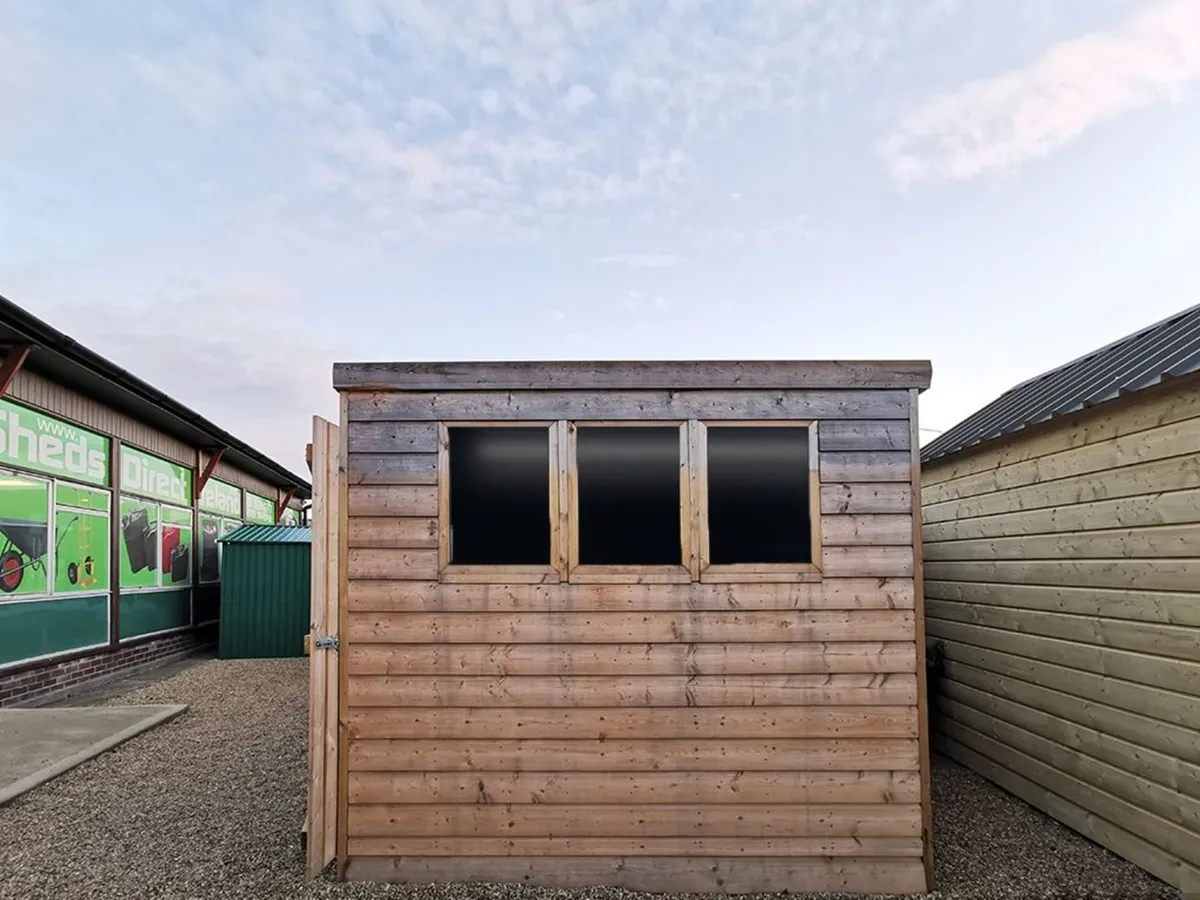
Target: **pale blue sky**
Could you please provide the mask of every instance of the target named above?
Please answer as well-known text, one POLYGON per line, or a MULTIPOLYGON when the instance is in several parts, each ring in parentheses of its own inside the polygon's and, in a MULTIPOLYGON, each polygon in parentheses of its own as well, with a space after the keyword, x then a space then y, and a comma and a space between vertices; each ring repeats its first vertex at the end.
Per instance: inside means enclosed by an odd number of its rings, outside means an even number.
POLYGON ((922 426, 944 430, 1013 384, 1200 300, 1200 0, 458 0, 353 0, 178 3, 0 0, 0 291, 299 471, 311 414, 336 415, 329 370, 333 359, 698 358, 932 358, 935 384, 922 400, 922 426))

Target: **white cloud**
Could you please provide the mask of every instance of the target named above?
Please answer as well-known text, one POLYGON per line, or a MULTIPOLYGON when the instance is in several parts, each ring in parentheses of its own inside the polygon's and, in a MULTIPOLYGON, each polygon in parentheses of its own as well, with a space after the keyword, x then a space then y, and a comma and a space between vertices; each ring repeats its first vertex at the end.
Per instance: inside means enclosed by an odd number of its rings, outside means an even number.
POLYGON ((1093 126, 1134 109, 1173 96, 1200 77, 1200 3, 1195 0, 1168 0, 1154 4, 1113 32, 1091 34, 1055 45, 1029 66, 967 84, 955 91, 936 97, 907 116, 879 148, 894 178, 900 183, 962 179, 1008 169, 1065 145, 1093 126))
POLYGON ((591 88, 583 84, 573 84, 563 99, 563 107, 569 114, 576 115, 597 100, 596 95, 591 88))
POLYGON ((419 123, 430 120, 446 122, 452 121, 452 117, 441 103, 429 98, 419 97, 408 101, 408 115, 414 122, 419 123))
POLYGON ((592 261, 599 264, 614 264, 637 269, 670 268, 684 264, 690 261, 688 257, 680 255, 670 254, 640 253, 625 253, 598 257, 592 261))

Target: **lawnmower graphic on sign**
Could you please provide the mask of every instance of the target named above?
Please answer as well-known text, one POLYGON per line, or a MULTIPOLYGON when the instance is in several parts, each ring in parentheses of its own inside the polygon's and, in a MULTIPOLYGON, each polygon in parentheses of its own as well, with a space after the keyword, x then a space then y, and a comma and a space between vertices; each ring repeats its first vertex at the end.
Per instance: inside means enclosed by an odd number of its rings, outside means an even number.
MULTIPOLYGON (((3 549, 0 553, 0 592, 15 593, 24 579, 26 570, 46 572, 45 554, 48 548, 48 526, 46 522, 32 520, 0 519, 0 535, 4 537, 3 549)), ((68 567, 69 578, 73 584, 79 579, 81 570, 89 580, 94 572, 94 561, 90 555, 80 562, 72 561, 68 567)), ((56 554, 79 516, 75 516, 61 529, 56 542, 56 554)))

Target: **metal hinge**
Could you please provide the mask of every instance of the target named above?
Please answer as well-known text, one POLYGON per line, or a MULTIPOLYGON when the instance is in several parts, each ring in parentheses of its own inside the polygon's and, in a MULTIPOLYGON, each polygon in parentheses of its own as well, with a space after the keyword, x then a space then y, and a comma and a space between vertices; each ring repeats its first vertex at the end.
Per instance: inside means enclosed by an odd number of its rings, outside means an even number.
POLYGON ((313 642, 314 649, 339 649, 339 643, 337 635, 322 637, 317 637, 313 642))

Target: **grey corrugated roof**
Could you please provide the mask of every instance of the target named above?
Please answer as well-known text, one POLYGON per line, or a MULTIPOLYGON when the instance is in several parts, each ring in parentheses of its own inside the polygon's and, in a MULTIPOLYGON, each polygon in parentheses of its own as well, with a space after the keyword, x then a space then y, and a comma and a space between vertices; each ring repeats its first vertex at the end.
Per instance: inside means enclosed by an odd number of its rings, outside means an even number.
POLYGON ((1161 383, 1165 378, 1182 376, 1200 371, 1200 305, 1197 305, 1010 389, 994 401, 945 432, 922 449, 922 460, 926 463, 1015 432, 1055 417, 1112 400, 1125 393, 1140 390, 1161 383))
POLYGON ((254 524, 245 524, 218 539, 223 543, 311 543, 311 528, 302 526, 278 526, 254 524))

